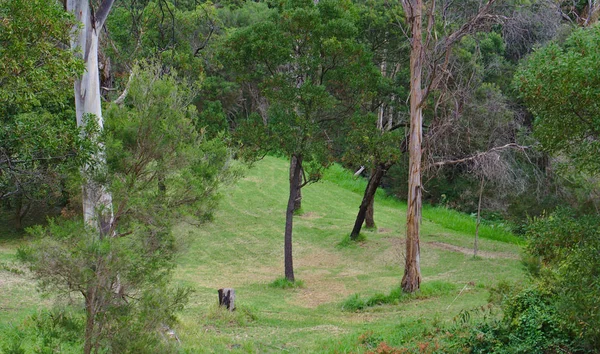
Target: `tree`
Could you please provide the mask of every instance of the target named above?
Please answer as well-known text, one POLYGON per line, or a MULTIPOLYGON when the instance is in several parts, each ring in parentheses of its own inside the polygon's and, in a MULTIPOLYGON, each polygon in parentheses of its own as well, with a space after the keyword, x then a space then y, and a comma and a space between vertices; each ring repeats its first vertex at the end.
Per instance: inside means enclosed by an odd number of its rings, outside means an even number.
MULTIPOLYGON (((271 140, 269 147, 261 146, 265 150, 272 149, 290 158, 289 183, 290 187, 284 236, 284 252, 285 278, 294 282, 292 250, 292 237, 294 206, 299 190, 308 183, 318 179, 322 168, 328 165, 331 160, 329 132, 338 129, 340 121, 356 110, 358 105, 376 82, 377 74, 364 47, 356 42, 356 29, 353 5, 348 1, 290 1, 280 4, 272 18, 233 32, 225 44, 227 61, 233 67, 242 69, 237 79, 242 82, 256 82, 261 94, 268 102, 268 113, 263 122, 265 133, 271 140)), ((257 124, 248 124, 257 128, 257 124)))
POLYGON ((110 104, 106 112, 106 129, 99 141, 106 146, 107 175, 103 185, 114 198, 114 217, 111 227, 111 237, 98 237, 98 230, 92 225, 82 226, 82 219, 53 220, 48 228, 38 227, 32 232, 36 239, 33 247, 21 252, 21 258, 25 260, 44 289, 57 291, 62 294, 80 294, 85 302, 85 317, 84 352, 130 352, 163 353, 169 350, 162 345, 158 332, 162 326, 170 326, 175 321, 174 312, 181 309, 190 290, 173 288, 168 285, 179 241, 171 230, 172 225, 185 220, 199 223, 210 219, 218 198, 217 187, 232 176, 228 150, 220 138, 208 139, 199 133, 202 121, 196 127, 197 115, 195 107, 190 105, 196 93, 187 85, 179 84, 174 73, 164 74, 160 65, 144 63, 142 68, 136 66, 129 94, 123 105, 110 104))
MULTIPOLYGON (((358 240, 363 223, 367 223, 367 227, 371 227, 368 220, 369 214, 373 209, 374 197, 383 177, 389 168, 398 160, 403 152, 401 145, 405 144, 404 132, 403 129, 388 129, 380 130, 375 123, 377 117, 373 114, 368 114, 363 116, 359 115, 354 116, 349 123, 349 130, 346 134, 346 140, 347 150, 343 157, 343 162, 349 162, 360 161, 371 171, 353 228, 350 234, 351 240, 358 240)), ((404 127, 399 124, 394 127, 404 127)))
POLYGON ((419 289, 421 280, 420 267, 420 244, 419 240, 422 203, 422 183, 421 179, 423 124, 423 107, 429 94, 438 87, 444 76, 448 63, 447 59, 454 44, 467 34, 491 19, 489 13, 496 0, 490 0, 478 9, 475 13, 458 28, 439 41, 433 39, 438 35, 435 21, 436 11, 436 1, 426 3, 422 0, 402 0, 406 21, 410 34, 410 126, 408 138, 409 166, 407 212, 407 232, 404 275, 401 284, 403 291, 411 293, 419 289), (422 80, 425 67, 429 69, 426 80, 422 80), (424 27, 424 21, 423 17, 427 17, 427 27, 424 27), (433 48, 429 49, 430 44, 433 48))
POLYGON ((515 77, 514 83, 525 103, 534 115, 534 134, 546 152, 567 156, 580 172, 597 176, 600 171, 600 164, 597 157, 600 152, 600 119, 598 101, 600 93, 600 26, 596 25, 590 28, 578 29, 573 32, 562 46, 555 42, 533 53, 520 67, 515 77))
POLYGON ((402 7, 375 0, 359 5, 360 12, 359 29, 360 37, 373 53, 373 62, 380 70, 382 77, 370 105, 367 109, 371 112, 377 112, 376 117, 369 116, 370 121, 366 121, 359 116, 352 119, 345 137, 345 152, 342 159, 344 163, 360 165, 370 172, 368 182, 350 236, 354 240, 358 239, 363 223, 369 228, 375 227, 374 214, 374 199, 375 193, 388 169, 395 164, 406 149, 403 138, 406 125, 406 116, 404 104, 408 97, 405 85, 400 84, 406 80, 408 72, 401 69, 408 58, 407 47, 403 30, 396 24, 402 7))

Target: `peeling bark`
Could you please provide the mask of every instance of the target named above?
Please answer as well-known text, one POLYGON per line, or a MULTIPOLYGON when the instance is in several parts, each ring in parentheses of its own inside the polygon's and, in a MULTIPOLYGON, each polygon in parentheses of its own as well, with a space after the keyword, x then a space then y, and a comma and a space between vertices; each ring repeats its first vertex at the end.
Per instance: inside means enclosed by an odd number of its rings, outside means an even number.
POLYGON ((78 127, 86 127, 89 118, 93 120, 98 130, 97 134, 86 137, 99 145, 98 151, 92 158, 92 163, 82 169, 82 174, 85 181, 82 187, 82 198, 84 219, 86 224, 98 230, 100 239, 110 234, 113 220, 112 197, 105 187, 94 178, 92 171, 103 171, 106 167, 106 161, 103 147, 98 141, 98 136, 103 129, 103 120, 101 108, 100 80, 98 54, 99 33, 114 1, 104 0, 100 6, 94 18, 94 13, 88 1, 67 0, 67 10, 73 13, 82 26, 72 39, 71 48, 80 51, 85 64, 85 71, 82 76, 75 81, 74 89, 77 123, 78 127))
POLYGON ((410 87, 410 121, 409 144, 409 166, 408 189, 406 242, 405 269, 401 284, 403 291, 409 293, 417 291, 420 287, 421 278, 420 265, 420 248, 419 241, 421 217, 422 201, 421 163, 422 153, 422 102, 423 98, 422 83, 423 53, 422 26, 422 0, 413 0, 409 2, 404 2, 407 20, 410 26, 412 35, 411 40, 410 71, 411 76, 410 87))

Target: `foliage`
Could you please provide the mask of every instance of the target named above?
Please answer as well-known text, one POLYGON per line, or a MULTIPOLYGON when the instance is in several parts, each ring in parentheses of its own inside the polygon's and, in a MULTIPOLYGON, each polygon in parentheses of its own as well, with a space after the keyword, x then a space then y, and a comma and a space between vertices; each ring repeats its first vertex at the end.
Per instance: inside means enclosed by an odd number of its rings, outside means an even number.
POLYGON ((97 238, 97 231, 83 225, 79 218, 51 221, 48 227, 35 227, 30 232, 36 240, 34 245, 21 250, 20 256, 30 267, 43 289, 64 294, 82 294, 86 304, 86 348, 90 345, 95 352, 104 349, 119 353, 132 352, 163 353, 168 351, 156 333, 165 326, 171 326, 175 320, 174 313, 181 310, 191 291, 185 288, 176 289, 168 285, 179 241, 170 229, 175 222, 185 220, 200 222, 210 219, 216 204, 218 186, 232 176, 227 149, 219 139, 207 140, 197 132, 194 122, 195 109, 189 107, 191 92, 176 81, 175 74, 165 74, 158 64, 144 63, 136 68, 130 91, 124 106, 111 105, 106 112, 106 147, 108 174, 98 170, 96 178, 104 178, 112 194, 115 207, 112 237, 97 238))
POLYGON ((4 354, 19 354, 30 353, 49 354, 58 352, 63 353, 80 353, 82 349, 82 341, 84 325, 84 317, 82 312, 77 312, 63 308, 57 307, 50 310, 42 310, 30 316, 25 323, 4 334, 8 339, 0 348, 4 354))
POLYGON ((1 0, 0 5, 0 81, 0 191, 0 199, 16 212, 16 226, 20 228, 20 219, 33 201, 43 201, 51 205, 64 198, 66 175, 80 165, 86 158, 87 150, 79 138, 72 106, 68 99, 72 94, 74 77, 83 71, 83 65, 68 48, 69 36, 75 23, 73 17, 62 9, 56 1, 48 0, 23 1, 19 0, 1 0))
POLYGON ((600 319, 597 309, 599 289, 597 285, 597 271, 600 261, 598 254, 600 247, 598 229, 599 217, 595 215, 576 215, 573 211, 562 208, 547 217, 534 220, 527 230, 527 253, 524 263, 535 281, 533 286, 517 291, 505 283, 500 283, 497 288, 491 289, 491 300, 503 306, 503 321, 483 322, 477 325, 466 342, 474 352, 489 353, 543 353, 560 351, 575 352, 597 352, 600 338, 598 330, 600 319))
POLYGON ((581 172, 597 174, 600 169, 596 156, 600 150, 598 139, 598 119, 600 110, 597 98, 600 92, 600 25, 589 28, 575 30, 568 38, 563 45, 552 43, 536 51, 521 65, 515 78, 515 85, 528 107, 535 116, 534 132, 545 150, 552 153, 565 153, 581 172))
POLYGON ((473 329, 470 336, 466 341, 473 353, 543 353, 572 350, 568 333, 563 330, 564 321, 554 305, 551 294, 541 289, 531 288, 522 291, 503 302, 504 317, 501 321, 482 322, 473 329))
POLYGON ((356 106, 377 82, 377 74, 364 47, 356 42, 355 7, 348 1, 322 1, 315 5, 311 2, 289 1, 280 4, 270 18, 231 32, 224 44, 222 51, 223 60, 238 73, 236 80, 245 84, 258 86, 259 95, 268 102, 267 115, 262 117, 271 144, 260 146, 264 139, 257 141, 246 141, 245 145, 259 146, 264 150, 273 150, 288 156, 299 156, 308 175, 316 179, 320 176, 320 169, 331 162, 331 144, 327 131, 334 131, 345 116, 344 110, 354 111, 356 106))
POLYGON ((69 34, 75 23, 73 17, 62 9, 57 2, 50 0, 1 0, 0 5, 0 54, 2 61, 0 68, 0 114, 5 120, 7 115, 31 111, 34 107, 47 106, 56 106, 65 107, 65 98, 71 91, 74 77, 83 70, 82 63, 75 58, 72 51, 64 49, 69 42, 69 34))
POLYGON ((556 308, 563 318, 566 324, 572 324, 576 331, 579 342, 583 348, 598 348, 600 341, 600 312, 597 305, 600 301, 600 286, 598 282, 598 270, 600 266, 600 231, 598 227, 600 221, 600 217, 596 215, 577 215, 566 209, 560 209, 546 218, 536 220, 528 229, 529 242, 527 248, 528 252, 539 260, 539 280, 552 291, 555 296, 556 308))

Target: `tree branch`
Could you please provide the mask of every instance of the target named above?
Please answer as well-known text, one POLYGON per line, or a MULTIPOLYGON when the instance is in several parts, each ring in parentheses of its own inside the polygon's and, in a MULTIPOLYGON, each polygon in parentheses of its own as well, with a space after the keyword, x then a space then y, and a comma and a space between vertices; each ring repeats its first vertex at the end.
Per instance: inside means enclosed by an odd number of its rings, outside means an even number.
POLYGON ((532 147, 528 146, 522 146, 515 143, 510 143, 500 146, 494 147, 484 152, 480 152, 470 156, 464 158, 452 160, 445 160, 432 163, 427 167, 436 167, 448 165, 453 165, 467 162, 475 160, 493 152, 504 150, 510 148, 512 148, 523 151, 532 147))
POLYGON ((103 0, 101 4, 96 12, 95 17, 95 28, 100 29, 104 24, 109 13, 114 2, 114 0, 103 0))
POLYGON ((130 75, 129 76, 128 81, 124 90, 120 96, 114 101, 114 103, 119 105, 123 103, 128 93, 132 79, 134 75, 134 71, 130 71, 130 75))

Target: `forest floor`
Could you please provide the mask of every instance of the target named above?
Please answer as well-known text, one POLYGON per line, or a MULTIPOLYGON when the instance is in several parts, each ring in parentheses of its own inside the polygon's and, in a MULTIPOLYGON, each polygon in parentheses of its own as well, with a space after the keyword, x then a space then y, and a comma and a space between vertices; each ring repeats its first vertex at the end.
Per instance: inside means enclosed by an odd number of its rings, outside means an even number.
MULTIPOLYGON (((340 168, 328 173, 322 181, 303 188, 303 213, 295 217, 293 238, 295 276, 305 284, 300 288, 284 289, 269 286, 273 281, 283 276, 283 234, 288 183, 288 162, 268 156, 254 166, 234 185, 224 188, 221 204, 212 222, 204 225, 180 224, 175 231, 180 236, 182 253, 175 274, 176 283, 194 288, 194 292, 187 307, 179 316, 179 325, 175 328, 182 353, 248 352, 253 353, 360 353, 372 350, 381 342, 419 352, 429 334, 451 326, 466 311, 483 314, 488 302, 489 290, 502 281, 522 282, 525 276, 519 260, 519 239, 500 229, 484 226, 479 241, 479 257, 472 256, 474 218, 441 208, 425 208, 423 215, 421 246, 421 267, 424 287, 429 284, 444 290, 396 304, 368 307, 359 311, 346 309, 345 304, 353 297, 367 298, 379 293, 386 294, 399 286, 403 271, 405 204, 378 194, 375 206, 376 230, 363 230, 366 240, 360 243, 342 242, 351 230, 362 196, 359 191, 364 182, 343 174, 340 168), (235 288, 237 311, 230 313, 217 308, 217 288, 235 288)), ((15 251, 25 241, 14 237, 0 237, 0 331, 18 325, 39 309, 51 306, 53 300, 38 293, 34 282, 24 273, 16 270, 15 251)))

